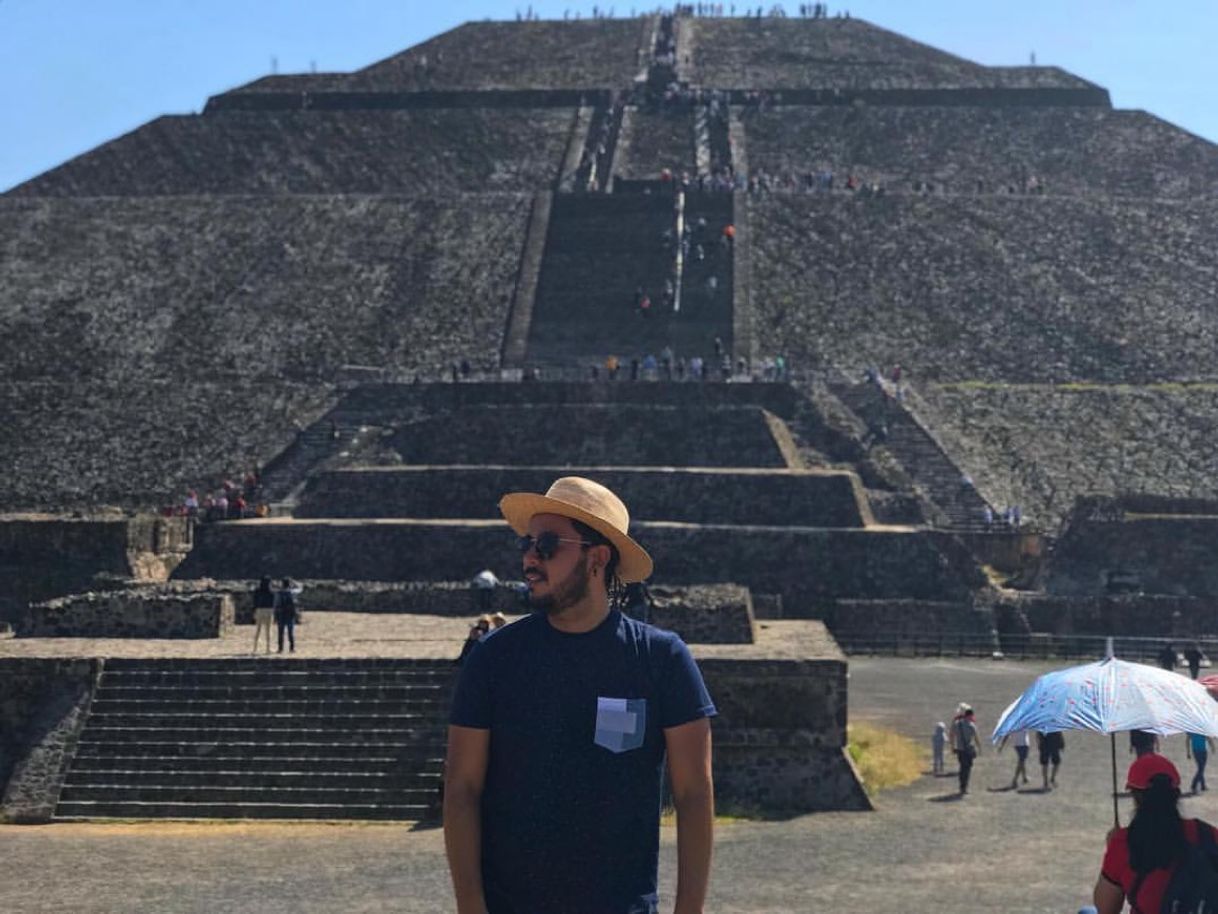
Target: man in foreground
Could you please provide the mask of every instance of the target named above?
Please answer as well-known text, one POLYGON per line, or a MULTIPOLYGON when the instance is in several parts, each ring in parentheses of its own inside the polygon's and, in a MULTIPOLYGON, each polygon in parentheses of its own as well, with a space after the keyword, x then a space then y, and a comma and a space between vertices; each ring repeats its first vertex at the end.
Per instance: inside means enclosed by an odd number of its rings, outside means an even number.
POLYGON ((657 879, 661 782, 666 755, 677 816, 678 860, 676 914, 701 914, 707 892, 713 833, 710 718, 716 711, 689 651, 680 638, 624 616, 616 604, 623 584, 645 580, 652 570, 651 557, 628 536, 629 513, 614 493, 590 480, 568 476, 555 482, 545 496, 520 492, 504 497, 499 508, 519 538, 533 614, 488 636, 468 656, 455 693, 450 720, 444 810, 445 839, 459 914, 655 914, 658 910, 657 879))

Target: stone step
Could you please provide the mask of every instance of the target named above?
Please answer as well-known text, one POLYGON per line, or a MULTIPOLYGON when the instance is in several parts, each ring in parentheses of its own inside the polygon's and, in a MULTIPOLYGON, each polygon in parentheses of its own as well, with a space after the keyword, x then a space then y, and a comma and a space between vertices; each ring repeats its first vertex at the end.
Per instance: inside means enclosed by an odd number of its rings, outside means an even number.
POLYGON ((274 802, 202 802, 76 801, 59 803, 54 818, 57 822, 115 818, 126 819, 172 818, 177 819, 266 819, 385 820, 417 821, 435 815, 434 804, 415 804, 381 803, 359 804, 329 803, 294 804, 274 802))
POLYGON ((412 757, 399 753, 382 756, 368 756, 365 750, 359 754, 344 757, 326 754, 302 756, 295 752, 285 755, 233 755, 226 751, 224 755, 198 757, 155 755, 99 755, 77 756, 68 777, 97 781, 102 776, 120 772, 156 775, 168 774, 192 776, 238 772, 247 773, 262 772, 280 774, 295 772, 320 772, 333 775, 351 773, 364 775, 391 774, 408 770, 417 774, 442 773, 444 758, 443 747, 427 747, 412 757))
POLYGON ((425 806, 436 797, 436 789, 324 788, 320 787, 290 788, 240 787, 187 785, 183 786, 155 786, 112 784, 97 784, 88 786, 65 786, 61 793, 60 804, 82 801, 103 802, 220 803, 227 804, 276 802, 291 805, 335 804, 354 805, 371 805, 382 803, 425 806))
POLYGON ((403 770, 394 772, 336 772, 308 770, 246 772, 238 770, 199 772, 132 770, 115 770, 99 772, 74 772, 65 780, 64 789, 145 788, 167 789, 241 788, 275 790, 315 788, 329 790, 431 791, 438 789, 443 777, 441 769, 428 771, 403 770))
POLYGON ((219 659, 169 658, 117 658, 106 660, 106 672, 157 671, 229 672, 267 669, 270 662, 277 669, 299 672, 342 671, 395 672, 409 670, 443 670, 452 666, 449 661, 423 658, 359 658, 345 659, 329 658, 268 660, 256 657, 219 659))
POLYGON ((436 715, 414 714, 316 713, 306 715, 285 713, 212 713, 201 711, 189 713, 91 713, 86 729, 128 728, 167 729, 199 727, 258 729, 297 729, 315 731, 411 730, 416 726, 434 724, 436 715))
POLYGON ((324 686, 319 684, 275 685, 215 685, 187 687, 178 685, 114 686, 107 683, 99 691, 94 704, 103 701, 167 701, 183 699, 194 702, 243 700, 248 701, 311 702, 320 700, 334 703, 357 702, 432 702, 447 703, 451 695, 449 684, 430 683, 379 685, 324 686))
POLYGON ((208 687, 223 687, 241 689, 255 686, 274 687, 345 688, 352 687, 434 685, 442 686, 454 680, 456 668, 451 662, 446 671, 363 673, 345 672, 229 671, 203 671, 181 672, 156 671, 136 672, 104 672, 101 681, 101 688, 162 686, 185 688, 208 687))
POLYGON ((332 699, 319 691, 312 699, 251 698, 235 693, 228 699, 198 699, 191 693, 144 699, 111 699, 108 695, 94 700, 91 710, 92 715, 108 718, 118 715, 248 715, 258 717, 269 715, 285 715, 303 718, 351 713, 358 716, 373 715, 443 715, 448 707, 447 701, 439 699, 414 699, 372 700, 332 699))
POLYGON ((224 745, 247 744, 264 746, 357 744, 383 746, 393 745, 444 744, 444 728, 423 726, 409 730, 386 728, 358 728, 340 727, 316 729, 299 727, 279 728, 256 726, 193 726, 177 728, 156 726, 138 727, 112 727, 87 725, 81 737, 81 744, 92 743, 110 744, 127 743, 143 743, 152 740, 181 743, 215 743, 224 745))
POLYGON ((82 738, 74 759, 87 765, 89 760, 135 759, 174 760, 197 762, 235 758, 249 759, 310 760, 367 759, 378 764, 387 759, 407 761, 417 759, 444 758, 446 741, 441 737, 434 740, 336 743, 331 741, 299 742, 289 744, 252 741, 232 741, 219 745, 214 742, 190 742, 162 741, 155 738, 139 743, 120 741, 89 740, 82 738))

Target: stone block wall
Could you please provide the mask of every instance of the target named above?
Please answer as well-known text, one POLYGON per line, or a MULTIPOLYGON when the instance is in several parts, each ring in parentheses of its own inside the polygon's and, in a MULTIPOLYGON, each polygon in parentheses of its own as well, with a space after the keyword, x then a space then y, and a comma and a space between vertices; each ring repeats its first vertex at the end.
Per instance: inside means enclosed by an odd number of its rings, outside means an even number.
MULTIPOLYGON (((349 392, 341 402, 338 412, 344 422, 376 424, 475 407, 552 407, 594 404, 605 406, 654 406, 671 407, 684 411, 698 411, 734 407, 760 407, 784 419, 794 415, 800 395, 790 383, 730 384, 708 383, 633 383, 620 380, 615 382, 554 382, 532 383, 506 382, 439 384, 365 384, 349 392)), ((441 464, 453 463, 446 459, 441 464)))
POLYGON ((102 665, 99 659, 78 659, 5 658, 0 661, 0 793, 3 797, 0 812, 8 822, 46 822, 53 812, 67 767, 73 754, 102 665))
POLYGON ((1098 595, 1124 590, 1153 594, 1218 598, 1218 516, 1134 516, 1122 521, 1073 523, 1059 541, 1046 568, 1043 588, 1052 595, 1098 595))
POLYGON ((78 594, 31 605, 17 627, 18 637, 170 638, 219 638, 234 622, 233 600, 224 594, 156 594, 138 591, 112 591, 108 592, 78 594))
POLYGON ((621 497, 634 519, 706 523, 725 523, 830 527, 863 527, 865 495, 853 473, 823 471, 724 471, 671 469, 625 470, 605 468, 520 468, 492 467, 391 467, 332 471, 310 478, 293 515, 300 517, 499 518, 498 501, 507 492, 543 492, 561 475, 581 474, 604 484, 621 497))
MULTIPOLYGON (((303 612, 330 612, 439 615, 470 618, 482 612, 467 581, 342 581, 318 579, 295 580, 303 589, 296 601, 303 612)), ((754 637, 751 596, 746 588, 730 584, 651 588, 657 606, 650 622, 677 633, 688 643, 750 644, 754 637)), ((81 604, 91 607, 90 597, 103 597, 119 616, 139 618, 140 607, 179 604, 205 606, 207 601, 230 601, 235 624, 253 624, 253 592, 256 582, 205 579, 135 587, 125 592, 78 596, 54 602, 66 606, 81 604)), ((531 611, 516 592, 504 587, 493 590, 490 611, 513 615, 531 611)), ((59 609, 65 631, 72 626, 71 615, 59 609)), ((53 624, 43 619, 44 629, 53 624)))
MULTIPOLYGON (((1199 506, 1218 497, 1218 451, 1213 446, 1213 421, 1218 412, 1218 389, 1211 382, 1134 385, 1116 384, 918 384, 919 414, 926 419, 958 465, 969 472, 994 505, 1021 504, 1026 519, 1051 533, 1072 513, 1078 493, 1113 496, 1134 491, 1153 498, 1138 498, 1146 510, 1131 506, 1127 510, 1143 513, 1194 513, 1187 500, 1199 506)), ((1176 377, 1201 367, 1178 363, 1176 377)))
MULTIPOLYGON (((934 537, 921 531, 881 530, 828 530, 812 528, 712 526, 644 522, 631 529, 656 560, 655 584, 715 584, 730 581, 760 592, 781 594, 786 618, 814 618, 836 599, 895 599, 964 600, 971 591, 972 582, 962 575, 955 558, 941 550, 934 537)), ((255 580, 263 574, 308 579, 404 581, 417 580, 467 580, 485 567, 508 579, 521 567, 513 536, 505 524, 493 522, 327 521, 273 521, 233 522, 203 526, 196 531, 196 547, 174 574, 177 579, 215 578, 255 580)))
POLYGON ((889 193, 912 193, 916 182, 932 184, 936 192, 956 194, 1024 194, 1026 179, 1034 176, 1045 193, 1061 195, 1132 196, 1155 198, 1211 196, 1218 173, 1218 150, 1200 138, 1141 111, 1115 111, 1105 107, 1019 106, 831 106, 783 106, 744 114, 751 165, 760 171, 801 181, 808 172, 834 171, 839 191, 848 173, 865 182, 879 181, 889 193))
POLYGON ((592 404, 567 407, 505 405, 467 408, 404 426, 391 438, 391 445, 405 463, 426 465, 589 466, 739 466, 785 468, 786 464, 761 409, 748 407, 708 410, 678 410, 660 406, 637 407, 620 405, 610 408, 592 404))
POLYGON ((467 108, 453 110, 293 111, 221 111, 211 115, 164 116, 12 189, 13 196, 85 196, 235 194, 260 195, 301 194, 446 194, 464 191, 529 191, 549 185, 558 173, 573 114, 571 108, 498 110, 467 108))
POLYGON ((914 635, 921 637, 967 634, 986 636, 993 634, 995 626, 994 611, 987 605, 974 605, 971 601, 947 602, 908 600, 841 600, 833 608, 831 624, 835 637, 848 645, 852 638, 862 637, 914 635))
POLYGON ((0 622, 16 623, 30 603, 90 589, 98 575, 120 577, 142 577, 162 581, 191 545, 191 530, 185 519, 156 517, 149 515, 130 517, 119 514, 84 517, 29 514, 23 515, 0 515, 0 622))
POLYGON ((392 371, 416 372, 468 358, 475 367, 497 367, 532 196, 517 194, 475 194, 431 197, 345 195, 81 197, 64 198, 0 197, 0 244, 8 253, 0 280, 0 331, 11 353, 0 366, 0 463, 9 468, 0 480, 0 510, 116 505, 145 508, 180 500, 187 488, 209 486, 271 460, 332 403, 335 379, 345 365, 376 365, 392 371), (213 346, 196 345, 211 327, 241 325, 253 311, 261 315, 261 333, 213 336, 213 346))
POLYGON ((735 731, 714 729, 714 775, 717 810, 722 813, 797 814, 820 811, 860 811, 873 809, 860 777, 846 750, 820 748, 806 734, 767 730, 735 731))
POLYGON ((957 196, 928 197, 770 194, 752 203, 754 291, 760 351, 782 351, 797 365, 857 366, 901 364, 910 383, 945 382, 1150 384, 1205 375, 1218 322, 1207 287, 1191 281, 1213 262, 1217 218, 1205 199, 1165 200, 1099 197, 957 196), (1078 270, 1098 279, 1094 284, 1077 285, 1078 270))
POLYGON ((1104 596, 1058 596, 1036 593, 1019 594, 1007 593, 996 608, 997 613, 1013 616, 1016 624, 1006 626, 1015 630, 1025 627, 1033 632, 1103 636, 1150 637, 1218 636, 1218 597, 1199 598, 1158 594, 1135 594, 1104 596))
POLYGON ((751 596, 747 588, 731 585, 680 588, 653 587, 651 593, 655 604, 649 620, 653 625, 676 632, 686 643, 751 643, 755 640, 754 621, 751 596))
POLYGON ((847 715, 847 663, 828 639, 823 659, 732 659, 695 655, 719 714, 714 720, 716 798, 721 809, 795 813, 826 809, 848 810, 871 808, 854 767, 845 752, 847 715))

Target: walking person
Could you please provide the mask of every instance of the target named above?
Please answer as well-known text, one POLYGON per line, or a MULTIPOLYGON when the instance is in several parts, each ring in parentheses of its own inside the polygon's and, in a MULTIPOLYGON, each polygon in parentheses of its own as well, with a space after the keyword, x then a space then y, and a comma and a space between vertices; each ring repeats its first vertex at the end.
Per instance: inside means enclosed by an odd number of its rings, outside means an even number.
POLYGON ((1043 788, 1044 792, 1050 792, 1056 785, 1056 778, 1059 770, 1064 749, 1064 738, 1061 732, 1052 732, 1048 733, 1037 731, 1039 757, 1042 773, 1043 788))
POLYGON ((264 576, 253 593, 253 602, 255 629, 253 648, 253 653, 257 653, 260 633, 265 635, 266 654, 271 652, 271 627, 274 616, 275 593, 272 587, 271 578, 264 576))
POLYGON ((1175 647, 1172 643, 1168 642, 1164 646, 1159 652, 1157 656, 1158 663, 1163 670, 1174 671, 1178 659, 1175 647))
POLYGON ((1204 857, 1199 865, 1212 873, 1181 873, 1202 878, 1173 880, 1177 870, 1198 860, 1189 850, 1193 846, 1207 847, 1212 858, 1216 837, 1213 827, 1197 819, 1184 819, 1179 815, 1180 775, 1171 761, 1161 755, 1149 754, 1136 760, 1129 769, 1126 786, 1133 796, 1135 811, 1129 826, 1111 830, 1093 898, 1098 914, 1120 914, 1127 899, 1133 912, 1186 911, 1215 910, 1218 900, 1211 892, 1204 892, 1201 897, 1167 897, 1191 882, 1193 888, 1213 888, 1212 868, 1204 857))
POLYGON ((1198 679, 1201 666, 1206 657, 1195 642, 1184 653, 1184 657, 1188 666, 1190 677, 1194 680, 1198 679))
POLYGON ((1005 735, 997 748, 1000 753, 1010 739, 1011 740, 1016 754, 1017 761, 1011 786, 1013 790, 1021 784, 1027 785, 1029 781, 1026 768, 1027 760, 1030 750, 1031 731, 1025 729, 1005 735))
POLYGON ((1207 789, 1204 775, 1210 749, 1213 747, 1213 739, 1202 734, 1188 733, 1187 738, 1186 749, 1188 757, 1195 762, 1195 773, 1190 786, 1190 791, 1194 794, 1207 789))
POLYGON ((297 598, 302 591, 301 587, 292 583, 290 579, 286 578, 281 581, 281 587, 275 596, 274 617, 278 632, 278 653, 282 653, 284 648, 284 639, 285 631, 288 637, 289 652, 294 652, 295 648, 294 630, 299 618, 299 610, 297 602, 297 598))
POLYGON ((951 734, 952 748, 958 760, 959 766, 959 792, 962 796, 967 794, 971 772, 974 762, 981 749, 981 745, 975 719, 975 711, 969 706, 965 705, 960 715, 954 720, 951 734))
POLYGON ((629 512, 616 494, 588 479, 568 477, 557 480, 544 495, 514 492, 500 501, 501 512, 517 535, 533 613, 489 635, 469 652, 455 689, 449 727, 444 808, 445 843, 459 914, 626 914, 656 911, 661 787, 666 762, 677 819, 676 911, 701 912, 707 894, 713 838, 713 789, 709 717, 717 713, 687 646, 675 635, 630 618, 619 609, 623 585, 649 578, 653 560, 628 534, 629 512))

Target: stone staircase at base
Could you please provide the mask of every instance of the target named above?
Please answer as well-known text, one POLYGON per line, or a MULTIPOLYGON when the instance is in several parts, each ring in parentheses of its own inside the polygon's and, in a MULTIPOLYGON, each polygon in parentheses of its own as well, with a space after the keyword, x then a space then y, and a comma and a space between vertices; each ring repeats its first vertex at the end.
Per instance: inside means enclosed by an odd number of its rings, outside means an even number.
POLYGON ((408 660, 283 660, 276 658, 230 660, 111 660, 107 663, 56 808, 56 820, 104 818, 219 818, 419 820, 437 812, 442 777, 447 709, 455 668, 450 661, 408 660))

